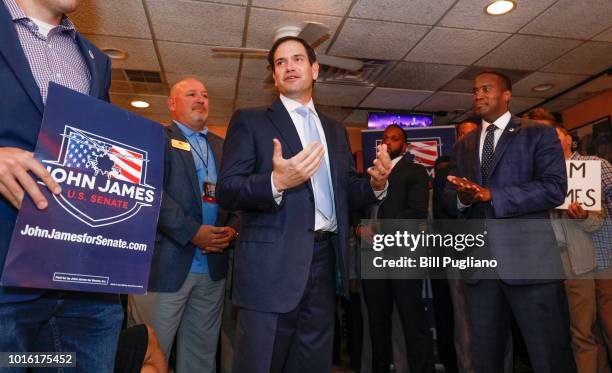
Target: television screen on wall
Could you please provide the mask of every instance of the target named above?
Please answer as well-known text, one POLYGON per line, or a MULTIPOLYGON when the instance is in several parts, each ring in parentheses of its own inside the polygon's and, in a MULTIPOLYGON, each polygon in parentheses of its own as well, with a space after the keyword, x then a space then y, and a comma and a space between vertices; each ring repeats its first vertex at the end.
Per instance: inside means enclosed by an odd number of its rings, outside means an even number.
POLYGON ((432 116, 424 115, 403 114, 389 113, 369 113, 368 120, 368 129, 383 129, 390 125, 395 124, 403 128, 416 128, 432 126, 433 122, 432 116))

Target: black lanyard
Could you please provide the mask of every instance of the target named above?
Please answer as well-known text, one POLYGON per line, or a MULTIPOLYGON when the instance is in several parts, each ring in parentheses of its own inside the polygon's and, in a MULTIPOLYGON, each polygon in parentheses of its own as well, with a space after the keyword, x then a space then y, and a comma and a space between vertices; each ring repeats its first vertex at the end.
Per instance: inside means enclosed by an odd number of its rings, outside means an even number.
POLYGON ((197 149, 200 148, 195 146, 190 142, 188 137, 185 137, 187 141, 188 142, 195 153, 202 162, 204 165, 206 169, 206 173, 207 179, 209 176, 209 169, 208 165, 210 149, 209 148, 209 144, 206 135, 201 133, 196 133, 196 137, 197 135, 201 135, 205 138, 206 146, 206 159, 204 159, 204 158, 197 149))

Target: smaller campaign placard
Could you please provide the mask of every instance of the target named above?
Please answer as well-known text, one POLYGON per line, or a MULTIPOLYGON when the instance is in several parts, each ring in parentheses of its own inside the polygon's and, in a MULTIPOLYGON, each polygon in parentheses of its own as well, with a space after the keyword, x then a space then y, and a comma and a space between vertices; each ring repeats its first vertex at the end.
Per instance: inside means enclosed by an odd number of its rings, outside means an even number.
POLYGON ((38 182, 42 192, 49 204, 45 210, 37 209, 28 195, 24 198, 14 229, 1 280, 2 286, 9 286, 98 292, 142 294, 146 292, 155 238, 163 185, 163 127, 159 124, 95 98, 81 94, 51 82, 42 123, 34 156, 48 171, 62 189, 61 195, 53 195, 42 182, 38 182))
POLYGON ((565 201, 563 205, 557 207, 557 209, 567 209, 570 204, 574 202, 579 202, 584 210, 598 211, 602 209, 601 200, 602 191, 601 186, 601 161, 597 160, 566 160, 566 166, 568 181, 568 189, 565 201))

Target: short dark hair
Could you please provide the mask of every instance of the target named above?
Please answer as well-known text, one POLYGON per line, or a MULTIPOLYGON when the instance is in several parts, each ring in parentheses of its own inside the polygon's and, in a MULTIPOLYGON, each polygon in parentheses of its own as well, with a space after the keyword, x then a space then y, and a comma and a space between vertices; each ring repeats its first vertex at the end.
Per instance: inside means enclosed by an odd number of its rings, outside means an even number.
POLYGON ((267 60, 271 69, 274 70, 274 55, 279 46, 285 42, 290 41, 295 41, 301 43, 304 47, 306 51, 310 65, 314 64, 317 60, 315 51, 304 39, 294 36, 286 36, 276 40, 273 45, 270 49, 267 56, 267 60))
POLYGON ((485 74, 489 74, 497 76, 501 82, 502 90, 506 90, 512 92, 512 83, 509 77, 506 75, 500 72, 492 70, 486 70, 488 71, 483 71, 477 74, 477 76, 483 75, 485 74))
POLYGON ((400 130, 403 136, 404 142, 407 142, 407 137, 406 133, 403 128, 396 124, 389 124, 385 129, 385 131, 390 128, 396 128, 400 130))
POLYGON ((528 111, 524 116, 526 119, 537 120, 543 120, 551 122, 551 124, 556 125, 557 122, 555 117, 552 114, 541 107, 537 107, 528 111))

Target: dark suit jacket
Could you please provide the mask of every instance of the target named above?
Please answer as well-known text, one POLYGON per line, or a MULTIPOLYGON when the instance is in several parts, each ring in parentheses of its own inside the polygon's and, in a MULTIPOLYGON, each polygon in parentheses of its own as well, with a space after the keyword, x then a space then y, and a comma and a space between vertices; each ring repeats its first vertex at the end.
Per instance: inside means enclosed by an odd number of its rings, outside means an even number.
MULTIPOLYGON (((34 151, 42 119, 44 107, 38 86, 33 76, 27 59, 22 49, 10 14, 4 3, 0 3, 0 80, 2 87, 0 91, 0 147, 15 147, 30 151, 34 151)), ((77 32, 76 41, 89 70, 91 75, 90 90, 89 95, 108 101, 108 91, 110 84, 110 74, 111 66, 109 58, 77 32)), ((4 198, 0 196, 0 270, 2 270, 12 232, 16 219, 17 211, 4 198)), ((41 292, 37 290, 0 287, 0 303, 31 299, 40 296, 41 292)))
MULTIPOLYGON (((234 259, 233 295, 235 304, 242 307, 267 312, 283 313, 294 309, 302 295, 307 282, 313 252, 315 207, 311 183, 307 182, 284 192, 281 204, 277 205, 272 195, 271 182, 273 147, 272 138, 281 140, 284 158, 290 158, 303 149, 300 140, 289 113, 278 98, 269 108, 238 110, 233 116, 228 129, 217 191, 220 204, 225 208, 243 210, 242 229, 234 259)), ((349 206, 361 206, 365 203, 374 203, 376 199, 368 180, 357 178, 346 130, 342 125, 319 113, 328 147, 338 230, 336 249, 337 290, 344 295, 348 295, 348 276, 349 206)))
POLYGON ((387 196, 380 206, 378 212, 378 218, 385 219, 425 219, 427 216, 429 196, 428 185, 428 176, 425 168, 404 158, 402 158, 394 167, 389 177, 389 183, 387 196))
MULTIPOLYGON (((492 196, 492 201, 487 203, 477 203, 459 212, 457 208, 457 194, 452 184, 448 183, 446 197, 447 209, 454 214, 466 218, 487 219, 488 245, 491 255, 496 258, 500 264, 497 270, 498 275, 508 283, 523 284, 541 281, 513 279, 513 271, 521 270, 525 273, 537 273, 544 270, 554 273, 562 273, 559 253, 549 220, 548 211, 564 202, 567 188, 567 181, 564 155, 554 128, 513 117, 505 129, 496 146, 488 183, 492 196)), ((479 155, 479 148, 481 131, 477 130, 469 134, 455 145, 449 169, 449 175, 464 177, 477 183, 482 184, 479 155)))
MULTIPOLYGON (((148 291, 165 292, 177 292, 184 282, 190 269, 196 248, 190 241, 194 236, 202 223, 201 188, 198 181, 192 153, 171 146, 171 140, 175 139, 182 142, 187 142, 182 132, 175 123, 171 123, 165 130, 165 152, 164 191, 161 204, 156 240, 149 281, 148 291)), ((208 253, 209 274, 214 281, 225 278, 227 270, 228 254, 226 250, 222 253, 208 253)), ((236 214, 219 208, 216 220, 216 226, 223 226, 230 225, 238 231, 238 219, 236 214)), ((212 149, 217 170, 220 168, 223 143, 223 139, 209 132, 207 138, 212 149)))

